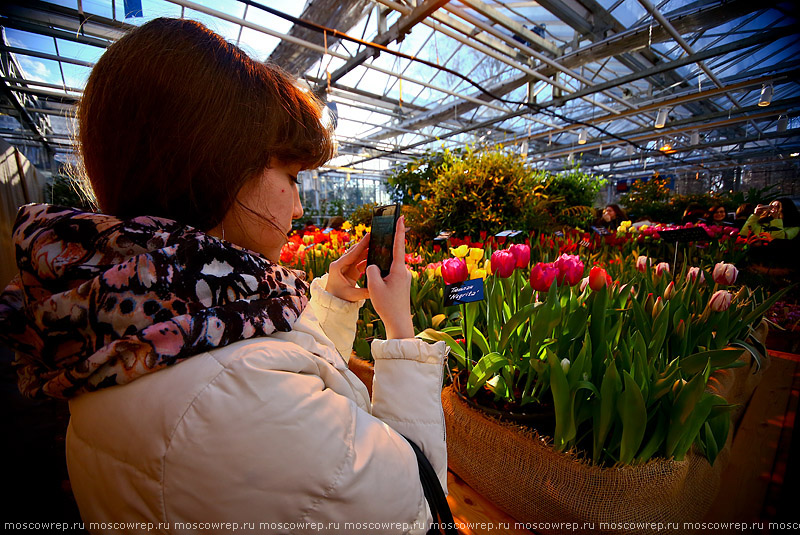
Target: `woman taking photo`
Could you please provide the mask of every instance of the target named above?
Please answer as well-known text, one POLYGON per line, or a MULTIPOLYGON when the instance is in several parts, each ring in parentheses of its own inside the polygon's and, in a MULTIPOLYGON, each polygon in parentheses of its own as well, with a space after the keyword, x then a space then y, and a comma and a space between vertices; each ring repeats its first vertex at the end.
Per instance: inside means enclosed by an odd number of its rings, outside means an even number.
POLYGON ((17 351, 20 389, 29 396, 70 399, 71 419, 67 436, 67 461, 72 485, 84 522, 152 522, 160 532, 193 531, 191 527, 216 522, 251 523, 249 531, 312 532, 311 522, 331 532, 424 533, 430 519, 415 453, 406 437, 423 449, 443 487, 446 482, 446 451, 440 393, 446 346, 415 340, 410 315, 410 275, 404 264, 404 223, 398 223, 391 273, 383 280, 375 266, 367 267, 369 289, 355 285, 365 269, 368 235, 330 266, 330 272, 308 286, 303 276, 276 263, 293 219, 303 216, 297 188, 297 173, 324 163, 333 153, 332 133, 320 123, 321 105, 278 68, 258 63, 198 22, 158 18, 134 30, 109 47, 91 73, 78 111, 80 155, 102 214, 44 205, 30 205, 21 209, 14 232, 20 275, 0 297, 0 338, 17 351), (368 297, 386 325, 387 340, 372 343, 376 369, 371 402, 362 383, 347 369, 358 311, 368 297))

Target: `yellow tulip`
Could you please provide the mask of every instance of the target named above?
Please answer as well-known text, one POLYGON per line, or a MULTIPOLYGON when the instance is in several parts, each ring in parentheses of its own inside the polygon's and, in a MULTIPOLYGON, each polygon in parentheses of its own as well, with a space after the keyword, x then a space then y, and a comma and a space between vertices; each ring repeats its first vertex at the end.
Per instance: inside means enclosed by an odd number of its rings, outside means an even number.
POLYGON ((435 275, 439 277, 443 276, 442 275, 441 270, 441 266, 438 266, 435 271, 435 275))
POLYGON ((475 269, 471 274, 470 279, 476 279, 480 278, 485 279, 487 276, 487 272, 483 269, 475 269))
POLYGON ((462 258, 466 257, 469 251, 469 247, 465 244, 455 248, 449 248, 452 255, 458 258, 462 258))
POLYGON ((484 250, 481 248, 470 248, 469 251, 469 259, 475 262, 476 262, 482 259, 484 255, 484 250))
POLYGON ((488 275, 492 273, 491 268, 491 262, 488 258, 484 264, 484 269, 488 275))
POLYGON ((350 221, 346 221, 342 224, 341 228, 342 230, 347 231, 351 230, 352 228, 352 224, 350 221))

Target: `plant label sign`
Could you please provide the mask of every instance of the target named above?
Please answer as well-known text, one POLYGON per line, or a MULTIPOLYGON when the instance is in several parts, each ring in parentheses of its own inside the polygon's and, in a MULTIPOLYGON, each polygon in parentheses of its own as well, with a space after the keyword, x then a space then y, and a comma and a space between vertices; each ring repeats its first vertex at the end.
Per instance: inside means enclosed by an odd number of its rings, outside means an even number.
POLYGON ((449 231, 443 230, 434 238, 434 241, 447 241, 451 236, 453 232, 449 231))
POLYGON ((484 282, 482 278, 478 278, 450 285, 445 285, 444 300, 444 306, 449 306, 459 304, 465 304, 471 302, 484 300, 484 282))
POLYGON ((518 230, 504 230, 495 234, 495 237, 514 237, 522 233, 522 231, 518 230))

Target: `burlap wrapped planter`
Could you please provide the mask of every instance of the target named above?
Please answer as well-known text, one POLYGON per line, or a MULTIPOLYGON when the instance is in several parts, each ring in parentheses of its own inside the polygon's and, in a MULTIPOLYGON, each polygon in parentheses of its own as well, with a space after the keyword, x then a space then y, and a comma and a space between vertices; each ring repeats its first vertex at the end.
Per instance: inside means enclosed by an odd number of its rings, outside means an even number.
POLYGON ((448 463, 450 468, 475 490, 521 523, 538 523, 537 533, 575 533, 570 528, 542 529, 541 523, 557 523, 578 522, 579 531, 607 533, 658 533, 656 529, 640 526, 642 522, 665 523, 700 522, 717 494, 721 472, 729 455, 728 445, 721 451, 713 467, 702 457, 690 453, 684 461, 653 460, 643 465, 617 468, 601 468, 578 460, 575 456, 557 452, 533 431, 494 419, 468 406, 450 386, 441 393, 447 431, 448 463))

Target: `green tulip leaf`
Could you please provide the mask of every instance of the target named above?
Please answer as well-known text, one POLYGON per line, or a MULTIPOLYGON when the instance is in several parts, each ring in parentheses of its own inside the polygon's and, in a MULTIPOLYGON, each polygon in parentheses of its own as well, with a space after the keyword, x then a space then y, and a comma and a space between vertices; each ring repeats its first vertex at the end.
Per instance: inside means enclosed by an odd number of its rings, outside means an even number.
POLYGON ((428 341, 445 341, 450 348, 460 366, 465 367, 466 363, 465 358, 466 356, 464 348, 459 344, 449 335, 441 331, 437 331, 433 329, 426 329, 415 336, 418 338, 428 341))
POLYGON ((719 349, 708 351, 698 352, 680 359, 680 367, 684 374, 688 376, 694 375, 702 371, 710 361, 710 369, 717 369, 728 365, 736 361, 742 353, 739 349, 719 349))
POLYGON ((547 348, 546 353, 550 371, 550 385, 554 403, 555 417, 556 422, 554 436, 554 444, 557 451, 564 451, 574 438, 576 433, 573 410, 574 392, 571 392, 559 358, 547 348))
POLYGON ((633 378, 628 372, 623 372, 624 382, 624 389, 617 401, 617 410, 620 415, 623 428, 620 446, 620 463, 630 464, 640 447, 644 436, 647 424, 647 412, 641 391, 633 378))
POLYGON ((467 384, 467 393, 472 398, 486 382, 490 378, 508 364, 508 360, 498 353, 489 353, 481 358, 474 366, 469 376, 467 384))

